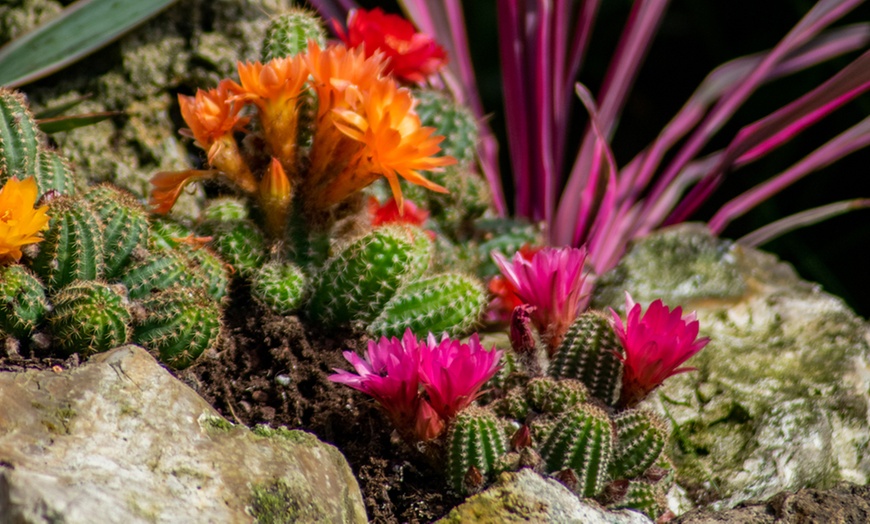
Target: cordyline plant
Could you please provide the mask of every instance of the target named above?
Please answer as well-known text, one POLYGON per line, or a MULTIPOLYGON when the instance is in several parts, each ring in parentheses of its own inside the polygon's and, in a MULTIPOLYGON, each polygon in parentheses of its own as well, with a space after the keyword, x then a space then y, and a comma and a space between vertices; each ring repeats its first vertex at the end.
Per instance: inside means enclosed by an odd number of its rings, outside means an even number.
MULTIPOLYGON (((659 227, 687 220, 712 194, 728 174, 764 156, 870 88, 870 52, 865 52, 822 85, 764 118, 743 127, 723 150, 708 153, 703 149, 759 87, 771 81, 867 46, 870 36, 868 23, 828 30, 830 26, 864 1, 860 0, 820 0, 771 50, 733 60, 714 69, 653 142, 627 163, 619 168, 609 146, 639 70, 669 4, 668 0, 635 0, 598 96, 577 82, 591 38, 601 0, 534 2, 507 0, 497 8, 507 130, 517 215, 546 223, 552 245, 587 245, 590 264, 599 275, 617 264, 629 242, 659 227), (587 129, 576 149, 569 142, 569 115, 576 95, 590 114, 587 129)), ((444 44, 452 60, 442 78, 455 95, 483 118, 470 58, 461 0, 400 0, 412 22, 444 44)), ((711 232, 719 235, 730 222, 799 179, 870 143, 870 119, 864 119, 806 156, 790 168, 727 202, 708 223, 711 232)), ((744 240, 757 245, 789 230, 870 203, 866 198, 826 206, 782 220, 744 240)), ((496 149, 491 133, 484 132, 478 151, 482 170, 490 183, 496 209, 505 214, 506 207, 497 170, 496 149)), ((352 0, 320 0, 312 2, 326 15, 337 17, 356 5, 352 0)))

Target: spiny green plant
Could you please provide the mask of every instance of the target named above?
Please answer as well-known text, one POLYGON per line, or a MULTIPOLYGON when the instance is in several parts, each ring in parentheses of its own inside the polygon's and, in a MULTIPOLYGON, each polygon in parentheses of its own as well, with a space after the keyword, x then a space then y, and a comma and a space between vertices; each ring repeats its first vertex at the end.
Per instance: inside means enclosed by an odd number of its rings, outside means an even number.
POLYGON ((129 341, 132 316, 122 287, 114 286, 98 281, 84 281, 78 280, 62 288, 52 299, 54 308, 48 316, 49 325, 53 338, 53 344, 60 348, 67 354, 78 353, 85 356, 104 351, 124 344, 129 341))
POLYGON ((266 256, 266 242, 260 228, 251 220, 244 219, 240 220, 212 220, 204 222, 198 229, 200 233, 212 237, 211 246, 220 256, 224 260, 243 275, 248 276, 264 263, 266 256))
POLYGON ((87 201, 76 197, 62 196, 49 202, 49 227, 45 234, 32 268, 50 290, 55 291, 76 280, 94 280, 102 277, 104 272, 104 250, 103 227, 98 216, 87 201))
POLYGON ((447 442, 447 476, 452 487, 462 493, 471 493, 480 489, 491 477, 496 470, 496 466, 507 451, 507 443, 499 420, 491 411, 474 406, 470 406, 459 413, 448 431, 447 442))
POLYGON ((0 265, 0 332, 4 332, 17 338, 23 338, 29 336, 42 321, 49 308, 45 289, 41 281, 30 271, 20 264, 0 265))
POLYGON ((145 312, 145 317, 135 328, 133 338, 134 342, 157 351, 162 361, 177 369, 182 369, 190 365, 206 350, 216 346, 222 328, 221 311, 218 303, 209 297, 203 289, 178 286, 151 295, 144 299, 140 303, 145 312))
POLYGON ((480 282, 475 278, 455 273, 444 273, 409 282, 397 290, 396 294, 384 305, 382 311, 369 325, 368 330, 372 335, 389 337, 400 336, 409 328, 417 335, 422 336, 430 332, 437 333, 446 332, 452 337, 466 332, 477 323, 486 305, 486 294, 480 282))
POLYGON ((314 41, 321 47, 325 46, 326 34, 321 20, 313 13, 305 9, 296 8, 272 18, 266 31, 261 48, 261 61, 265 63, 275 58, 290 57, 305 51, 310 40, 314 41))
POLYGON ((617 435, 617 443, 610 473, 613 478, 628 478, 637 477, 641 475, 658 460, 665 446, 667 437, 667 428, 664 422, 651 412, 636 410, 627 410, 616 415, 613 419, 617 435))
POLYGON ((100 219, 104 227, 103 231, 105 263, 104 275, 106 279, 116 278, 130 261, 137 250, 145 251, 149 225, 147 213, 131 194, 107 184, 101 184, 90 189, 84 196, 100 219))
POLYGON ((287 262, 279 262, 275 261, 266 264, 252 276, 251 291, 252 295, 261 301, 273 312, 280 315, 285 315, 296 311, 303 303, 307 286, 307 278, 303 271, 297 265, 287 262))

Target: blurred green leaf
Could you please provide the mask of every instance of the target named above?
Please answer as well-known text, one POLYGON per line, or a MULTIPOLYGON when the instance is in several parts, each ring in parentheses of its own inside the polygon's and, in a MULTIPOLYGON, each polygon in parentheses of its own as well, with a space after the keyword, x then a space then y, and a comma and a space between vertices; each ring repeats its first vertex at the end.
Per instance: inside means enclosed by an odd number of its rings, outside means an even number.
POLYGON ((148 19, 176 0, 79 0, 69 6, 57 17, 8 43, 0 49, 0 86, 16 87, 43 77, 60 69, 107 44, 148 19))
POLYGON ((40 130, 47 134, 57 133, 63 131, 69 131, 81 127, 89 126, 118 115, 123 114, 122 112, 112 111, 114 112, 101 112, 51 118, 43 119, 38 119, 36 122, 40 130))

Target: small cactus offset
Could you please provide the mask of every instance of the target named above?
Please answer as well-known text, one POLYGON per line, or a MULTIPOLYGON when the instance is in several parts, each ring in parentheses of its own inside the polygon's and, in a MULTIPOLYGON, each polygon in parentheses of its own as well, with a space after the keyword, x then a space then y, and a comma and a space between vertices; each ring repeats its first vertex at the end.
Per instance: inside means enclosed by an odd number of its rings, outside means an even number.
POLYGON ((308 41, 313 40, 321 47, 325 47, 326 35, 321 19, 314 13, 305 9, 297 8, 273 18, 270 22, 262 44, 261 55, 261 61, 264 63, 276 58, 291 57, 303 52, 307 49, 308 41))
POLYGON ((215 347, 221 331, 221 312, 218 304, 207 295, 204 290, 184 287, 175 287, 152 295, 140 303, 146 313, 143 321, 135 327, 133 341, 157 352, 161 361, 174 368, 181 369, 188 367, 207 349, 215 347))
POLYGON ((197 271, 192 259, 178 250, 153 253, 141 262, 128 268, 125 272, 120 275, 120 281, 127 287, 130 298, 135 300, 143 298, 155 291, 162 291, 178 285, 204 288, 208 288, 208 283, 203 275, 197 271))
POLYGON ((419 276, 419 271, 428 266, 430 254, 428 249, 423 249, 417 238, 424 233, 420 229, 401 226, 387 226, 377 229, 352 243, 327 262, 313 285, 313 292, 307 307, 308 314, 321 323, 332 325, 344 324, 353 321, 371 322, 377 316, 403 283, 419 276))
POLYGON ((53 298, 54 309, 48 317, 49 325, 55 344, 68 354, 77 353, 86 356, 111 349, 128 342, 130 335, 131 314, 122 288, 97 281, 76 281, 64 287, 53 298))
POLYGON ((563 379, 556 382, 543 400, 541 408, 545 413, 554 414, 564 413, 576 405, 580 403, 586 402, 589 396, 588 390, 582 382, 570 379, 563 379))
POLYGON ((90 204, 100 218, 105 228, 104 235, 105 278, 110 279, 117 277, 128 263, 136 250, 145 250, 149 225, 147 213, 132 195, 110 185, 103 184, 94 187, 87 192, 84 197, 90 204))
POLYGON ((215 300, 220 301, 227 295, 230 281, 229 270, 225 262, 208 248, 204 246, 191 247, 186 246, 179 246, 179 251, 184 252, 193 264, 192 269, 198 278, 194 279, 194 286, 198 282, 204 286, 208 295, 215 300))
POLYGON ((578 494, 585 497, 594 497, 603 489, 606 481, 608 468, 613 455, 614 441, 614 429, 609 416, 601 409, 588 404, 580 404, 557 419, 540 451, 548 472, 557 473, 567 469, 572 470, 577 479, 576 489, 578 494))
POLYGON ((205 208, 201 211, 201 220, 209 222, 227 222, 245 220, 249 218, 249 211, 247 205, 243 200, 233 197, 220 197, 209 201, 205 208))
POLYGON ((35 123, 33 116, 27 107, 25 97, 19 93, 0 88, 0 185, 13 176, 23 179, 36 173, 40 147, 40 132, 35 123))
POLYGON ((507 451, 507 442, 498 418, 489 410, 471 405, 459 413, 449 429, 447 440, 447 476, 452 487, 462 493, 470 493, 479 490, 495 471, 497 465, 507 451))
POLYGON ((94 280, 101 277, 104 271, 103 238, 103 227, 101 221, 88 202, 80 198, 70 197, 60 197, 50 202, 48 214, 50 218, 49 226, 32 267, 35 273, 40 276, 49 289, 55 291, 76 280, 94 280))
POLYGON ((17 338, 23 338, 29 336, 40 323, 48 310, 49 306, 46 296, 45 289, 40 280, 22 265, 15 264, 4 266, 0 265, 0 332, 5 332, 17 338))
POLYGON ((621 346, 613 330, 610 319, 599 313, 590 311, 579 316, 567 331, 549 370, 549 374, 555 378, 570 378, 579 380, 585 384, 591 395, 610 405, 615 405, 620 392, 622 364, 614 351, 621 351, 621 346))
POLYGON ((293 263, 271 262, 262 267, 253 275, 251 285, 251 293, 273 312, 280 315, 286 315, 296 310, 302 305, 307 282, 307 278, 300 268, 293 263))
POLYGON ((617 437, 617 443, 611 467, 611 477, 616 479, 637 477, 642 474, 659 459, 666 442, 668 431, 664 422, 653 413, 639 410, 629 410, 616 415, 613 420, 616 427, 617 437))
POLYGON ((224 260, 244 276, 248 276, 260 266, 265 261, 266 244, 262 231, 250 220, 231 220, 229 221, 206 221, 200 228, 201 232, 213 238, 211 246, 220 256, 224 260))
POLYGON ((454 157, 460 165, 467 165, 474 162, 479 134, 479 130, 475 116, 467 107, 458 104, 448 95, 444 92, 430 89, 419 89, 414 91, 414 97, 418 102, 415 108, 423 126, 436 128, 438 134, 446 138, 439 144, 444 154, 454 157))
POLYGON ((416 334, 421 336, 429 332, 438 333, 447 332, 451 337, 464 334, 477 323, 486 305, 486 295, 481 283, 473 277, 455 273, 446 273, 411 282, 400 288, 384 307, 382 311, 369 327, 369 333, 379 336, 400 336, 409 328, 416 334))
POLYGON ((609 508, 616 509, 632 509, 641 512, 654 521, 668 509, 666 494, 660 485, 651 483, 641 480, 625 481, 624 489, 625 493, 618 501, 608 505, 609 508))

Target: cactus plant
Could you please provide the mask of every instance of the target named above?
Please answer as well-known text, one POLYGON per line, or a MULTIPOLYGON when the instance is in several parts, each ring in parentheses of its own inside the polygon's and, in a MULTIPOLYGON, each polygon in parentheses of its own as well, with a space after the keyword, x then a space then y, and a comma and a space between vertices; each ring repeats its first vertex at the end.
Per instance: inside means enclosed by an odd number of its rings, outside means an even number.
POLYGON ((132 195, 107 184, 101 184, 90 189, 84 196, 99 217, 105 229, 103 236, 104 241, 105 279, 111 279, 117 277, 128 263, 136 250, 145 250, 149 225, 147 213, 132 195))
POLYGON ((158 353, 161 361, 176 369, 183 369, 193 363, 206 349, 213 348, 217 343, 221 329, 221 312, 218 304, 207 295, 204 290, 177 286, 167 290, 154 294, 141 301, 142 306, 146 313, 145 319, 135 327, 133 341, 158 353))
POLYGON ((454 157, 460 165, 472 163, 475 158, 479 132, 475 116, 467 107, 458 104, 448 95, 441 91, 430 89, 416 89, 413 95, 418 102, 415 108, 420 118, 422 125, 435 128, 439 134, 445 137, 440 146, 444 154, 454 157))
POLYGON ((409 327, 415 334, 422 335, 429 332, 438 333, 446 332, 451 336, 463 334, 476 324, 486 304, 486 297, 482 284, 473 277, 455 273, 447 273, 410 282, 399 289, 396 293, 384 306, 382 311, 368 327, 369 333, 380 336, 400 336, 409 327))
POLYGON ((540 451, 548 472, 556 473, 570 468, 577 477, 577 494, 586 497, 593 497, 603 489, 607 476, 608 467, 612 458, 614 445, 614 431, 612 423, 606 412, 589 404, 580 404, 557 419, 540 451))
POLYGON ((0 330, 18 338, 27 337, 41 322, 49 307, 44 287, 38 278, 22 265, 14 264, 5 266, 0 265, 0 330))
POLYGON ((622 364, 615 352, 620 351, 622 347, 614 333, 610 319, 599 313, 590 311, 580 315, 568 329, 561 344, 558 348, 553 362, 548 373, 555 378, 572 378, 583 382, 589 390, 590 394, 612 406, 617 400, 620 392, 622 364))
POLYGON ((78 187, 81 183, 75 175, 72 168, 67 160, 55 152, 47 149, 43 149, 39 151, 36 167, 33 174, 36 178, 40 194, 44 194, 50 191, 56 191, 61 194, 72 195, 78 191, 78 187))
POLYGON ((190 258, 178 250, 154 253, 139 263, 129 267, 120 275, 120 281, 127 287, 130 298, 135 300, 143 298, 152 292, 165 290, 178 285, 207 288, 208 283, 203 275, 197 271, 195 265, 190 258))
POLYGON ((388 300, 392 298, 399 286, 408 280, 419 276, 419 272, 428 265, 430 254, 419 241, 419 236, 424 235, 419 229, 398 225, 379 228, 350 244, 328 261, 313 285, 313 291, 307 307, 308 313, 319 322, 332 325, 347 323, 353 321, 371 322, 380 312, 388 300))
POLYGON ((308 41, 313 40, 321 47, 325 46, 326 36, 321 19, 314 13, 305 9, 294 9, 273 18, 267 28, 261 49, 261 61, 265 63, 276 58, 289 57, 303 52, 307 49, 308 41))
POLYGON ((48 316, 49 324, 55 344, 68 354, 77 353, 86 356, 111 349, 129 341, 131 316, 122 288, 97 281, 84 281, 78 280, 64 287, 53 298, 54 309, 48 316))
POLYGON ((40 246, 40 251, 33 264, 32 268, 50 290, 55 291, 76 280, 93 280, 102 276, 104 269, 103 244, 103 227, 97 215, 89 204, 84 199, 64 196, 51 201, 48 213, 50 217, 49 227, 40 246))
POLYGON ((24 96, 15 92, 0 88, 0 184, 4 183, 9 177, 16 176, 22 179, 34 174, 37 166, 40 143, 40 133, 28 108, 24 96))
POLYGON ((617 435, 617 443, 611 467, 611 477, 616 478, 631 478, 641 475, 658 460, 664 448, 668 431, 665 423, 654 414, 649 412, 636 410, 628 410, 614 417, 617 435))
POLYGON ((494 472, 500 459, 507 451, 506 439, 497 417, 489 410, 470 405, 458 414, 448 431, 447 442, 447 476, 452 487, 463 493, 468 493, 479 488, 494 472), (469 482, 469 472, 478 473, 484 482, 469 482))
POLYGON ((251 294, 261 301, 272 311, 277 314, 288 314, 298 309, 302 303, 307 282, 307 278, 300 268, 292 263, 272 262, 266 264, 253 275, 251 286, 251 294))
POLYGON ((247 276, 257 269, 264 262, 266 249, 263 234, 252 220, 230 220, 228 221, 208 221, 202 224, 200 230, 205 234, 213 237, 211 245, 216 252, 229 264, 243 275, 247 276))
POLYGON ((655 520, 667 510, 667 501, 664 490, 659 485, 640 480, 630 480, 625 487, 625 494, 616 502, 607 506, 613 509, 620 509, 624 508, 633 509, 643 513, 651 519, 655 520))

